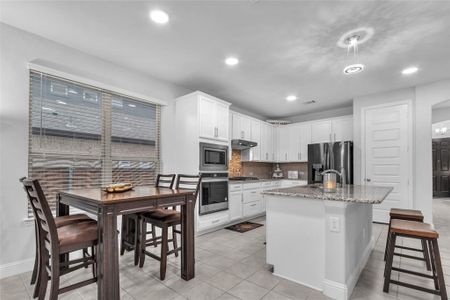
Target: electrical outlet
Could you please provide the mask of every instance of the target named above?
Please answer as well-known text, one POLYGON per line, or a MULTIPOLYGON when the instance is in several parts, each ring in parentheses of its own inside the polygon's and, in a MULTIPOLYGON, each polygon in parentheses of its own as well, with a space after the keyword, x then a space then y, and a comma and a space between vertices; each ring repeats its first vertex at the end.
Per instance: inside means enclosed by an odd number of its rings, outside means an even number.
POLYGON ((339 217, 330 217, 330 231, 335 232, 340 232, 340 221, 339 217))

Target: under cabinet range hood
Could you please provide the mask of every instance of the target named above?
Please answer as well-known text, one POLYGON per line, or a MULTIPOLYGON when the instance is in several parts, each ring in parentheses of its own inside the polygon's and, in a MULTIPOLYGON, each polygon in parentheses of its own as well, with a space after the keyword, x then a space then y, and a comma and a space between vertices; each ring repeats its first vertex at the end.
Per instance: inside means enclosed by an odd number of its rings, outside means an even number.
POLYGON ((231 145, 232 149, 240 150, 244 150, 249 149, 253 147, 257 146, 257 143, 255 142, 239 139, 235 139, 231 140, 231 145))

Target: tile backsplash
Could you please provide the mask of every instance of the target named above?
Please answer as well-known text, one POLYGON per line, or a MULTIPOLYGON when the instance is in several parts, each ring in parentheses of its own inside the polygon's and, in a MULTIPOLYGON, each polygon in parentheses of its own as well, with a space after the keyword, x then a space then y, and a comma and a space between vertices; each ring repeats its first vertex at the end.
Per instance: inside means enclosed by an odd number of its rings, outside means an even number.
MULTIPOLYGON (((275 163, 257 162, 241 162, 241 150, 232 150, 232 155, 231 159, 229 163, 229 177, 244 176, 252 176, 257 177, 263 179, 267 179, 272 177, 273 170, 275 169, 276 165, 275 163)), ((304 163, 279 163, 280 168, 283 172, 284 178, 288 178, 288 171, 299 171, 299 179, 307 180, 308 172, 308 165, 305 161, 304 163)))

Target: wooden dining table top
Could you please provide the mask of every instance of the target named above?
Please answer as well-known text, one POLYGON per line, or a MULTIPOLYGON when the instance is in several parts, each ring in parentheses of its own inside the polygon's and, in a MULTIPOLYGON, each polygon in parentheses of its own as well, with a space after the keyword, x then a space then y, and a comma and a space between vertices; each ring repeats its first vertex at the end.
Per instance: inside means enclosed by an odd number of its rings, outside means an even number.
POLYGON ((59 191, 59 195, 72 197, 99 204, 115 204, 133 201, 166 198, 177 196, 186 196, 194 193, 194 190, 184 189, 172 189, 164 187, 146 186, 136 186, 131 190, 123 192, 110 193, 106 192, 100 188, 80 189, 76 189, 59 191))

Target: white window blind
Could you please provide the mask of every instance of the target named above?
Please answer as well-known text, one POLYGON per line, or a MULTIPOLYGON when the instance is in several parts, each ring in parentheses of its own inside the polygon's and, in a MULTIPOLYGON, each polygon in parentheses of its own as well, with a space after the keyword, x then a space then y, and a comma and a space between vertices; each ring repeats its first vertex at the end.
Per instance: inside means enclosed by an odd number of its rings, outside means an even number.
MULTIPOLYGON (((30 74, 30 90, 29 177, 39 180, 53 210, 55 208, 56 194, 58 190, 99 187, 114 182, 130 182, 136 185, 152 185, 159 170, 160 160, 160 105, 154 104, 114 93, 94 87, 56 77, 32 70, 30 74)), ((29 216, 33 215, 29 208, 29 216)))

